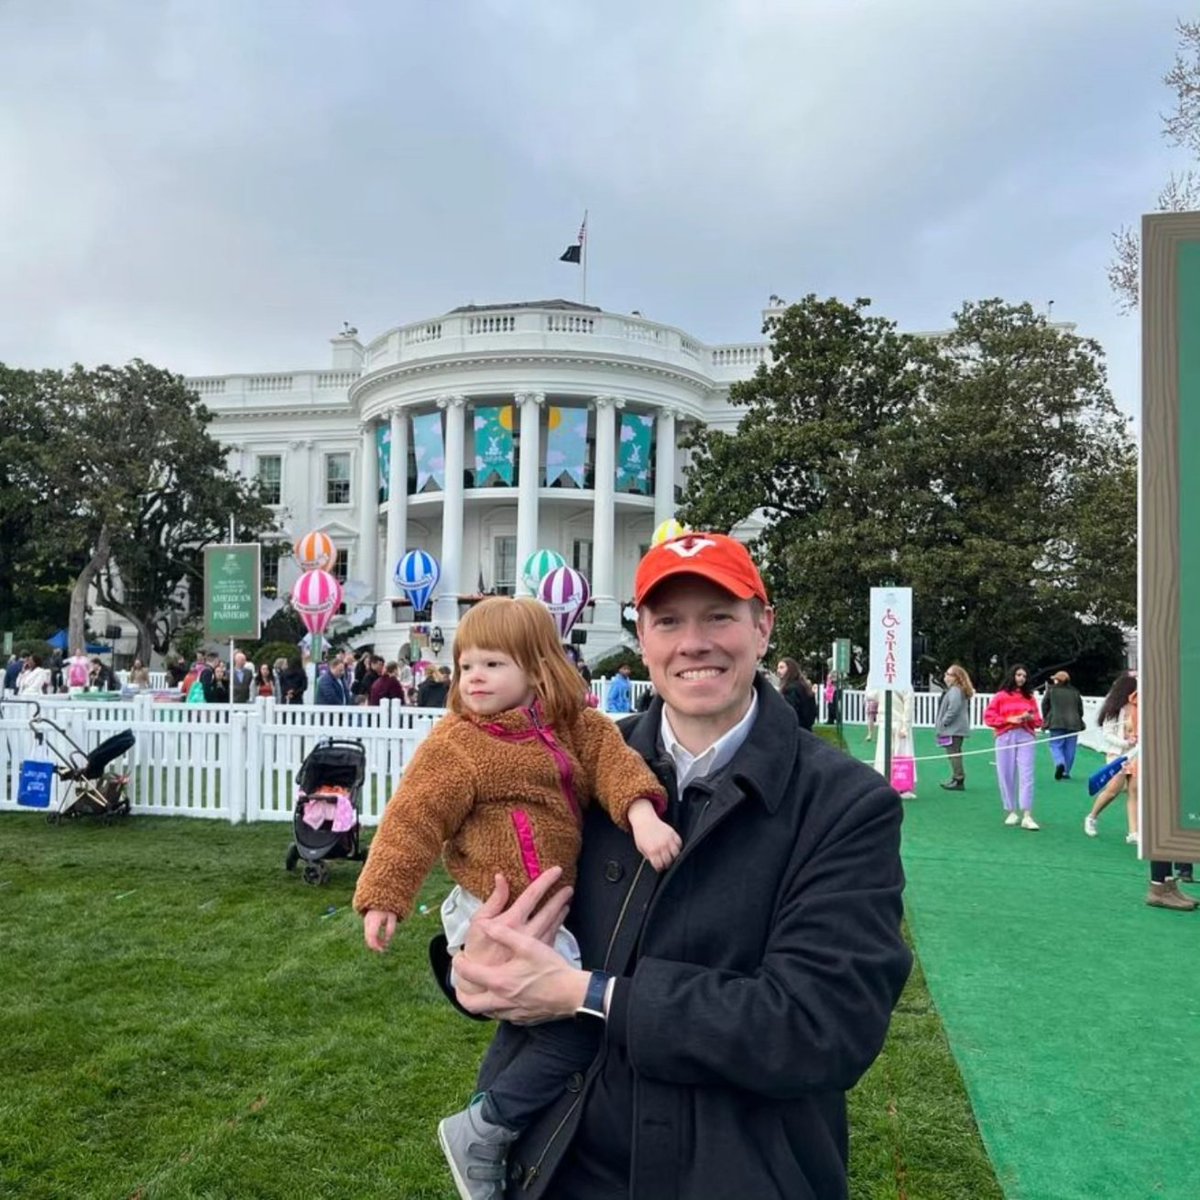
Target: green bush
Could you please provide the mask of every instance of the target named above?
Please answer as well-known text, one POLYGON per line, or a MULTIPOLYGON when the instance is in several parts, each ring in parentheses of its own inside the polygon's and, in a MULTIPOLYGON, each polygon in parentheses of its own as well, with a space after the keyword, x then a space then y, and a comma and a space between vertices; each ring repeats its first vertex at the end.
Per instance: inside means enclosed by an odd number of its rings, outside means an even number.
POLYGON ((277 658, 284 658, 290 662, 291 658, 301 652, 296 644, 280 641, 270 641, 256 644, 254 651, 246 650, 248 660, 253 662, 257 668, 261 663, 266 662, 273 667, 277 658))
POLYGON ((593 677, 613 677, 620 666, 627 664, 631 667, 631 678, 639 680, 647 680, 649 675, 638 651, 624 647, 621 647, 590 666, 593 677))

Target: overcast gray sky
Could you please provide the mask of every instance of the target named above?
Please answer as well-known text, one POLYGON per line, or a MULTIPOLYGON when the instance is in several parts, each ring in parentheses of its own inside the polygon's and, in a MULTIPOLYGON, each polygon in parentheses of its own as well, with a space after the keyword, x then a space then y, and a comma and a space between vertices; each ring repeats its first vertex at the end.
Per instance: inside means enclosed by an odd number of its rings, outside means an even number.
POLYGON ((578 269, 556 261, 590 209, 589 301, 617 311, 636 309, 713 342, 755 339, 768 294, 866 296, 908 330, 943 328, 964 298, 1027 299, 1103 342, 1118 400, 1131 410, 1138 390, 1138 320, 1117 315, 1105 278, 1112 231, 1149 208, 1177 157, 1159 135, 1180 0, 446 0, 253 0, 0 0, 0 361, 32 367, 144 358, 188 374, 326 367, 329 338, 349 319, 365 338, 463 303, 578 296, 578 269))

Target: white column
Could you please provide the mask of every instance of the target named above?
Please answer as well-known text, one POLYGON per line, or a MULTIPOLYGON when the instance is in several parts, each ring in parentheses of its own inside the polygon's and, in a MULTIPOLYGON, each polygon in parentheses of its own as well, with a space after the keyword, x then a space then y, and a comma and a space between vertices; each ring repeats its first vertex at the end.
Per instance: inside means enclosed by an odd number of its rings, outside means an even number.
POLYGON ((353 576, 367 586, 369 595, 373 602, 377 597, 378 519, 378 465, 376 437, 376 426, 372 421, 361 425, 359 520, 359 560, 353 576))
POLYGON ((674 493, 675 473, 675 428, 676 414, 673 409, 663 409, 658 412, 656 436, 656 478, 654 502, 654 523, 655 527, 674 515, 675 505, 674 493))
POLYGON ((624 406, 624 401, 614 396, 599 396, 595 398, 596 419, 595 440, 593 537, 591 590, 595 604, 593 620, 596 624, 614 625, 619 622, 618 604, 614 592, 615 478, 616 444, 616 410, 624 406))
POLYGON ((441 573, 437 598, 434 602, 433 621, 438 624, 457 625, 460 588, 461 554, 463 535, 464 501, 463 475, 464 467, 464 420, 466 404, 465 395, 441 396, 436 404, 445 411, 445 485, 443 495, 441 573))
POLYGON ((530 594, 522 579, 525 561, 537 550, 539 493, 540 411, 545 399, 541 392, 516 393, 515 399, 520 411, 520 456, 519 461, 516 563, 517 575, 516 594, 530 594))
POLYGON ((388 482, 386 557, 384 565, 384 578, 381 582, 380 595, 383 600, 383 608, 377 618, 377 624, 394 624, 395 610, 387 598, 398 593, 393 577, 397 564, 407 550, 407 496, 408 422, 407 415, 401 408, 393 408, 390 412, 391 445, 388 482))

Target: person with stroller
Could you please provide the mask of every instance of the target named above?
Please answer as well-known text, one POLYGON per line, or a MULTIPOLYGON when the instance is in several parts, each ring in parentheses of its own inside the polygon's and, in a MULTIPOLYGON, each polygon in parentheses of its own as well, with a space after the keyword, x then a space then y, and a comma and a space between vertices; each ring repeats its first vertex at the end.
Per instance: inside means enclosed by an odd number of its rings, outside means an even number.
MULTIPOLYGON (((458 626, 453 651, 454 672, 447 716, 436 725, 417 750, 385 812, 355 892, 354 908, 364 915, 364 938, 370 950, 384 951, 441 850, 455 886, 440 910, 451 954, 462 948, 471 919, 503 878, 517 895, 552 867, 562 871, 561 885, 573 885, 585 809, 597 800, 618 827, 631 832, 636 845, 655 870, 664 871, 681 850, 681 836, 662 819, 668 799, 664 788, 610 719, 586 705, 584 683, 560 649, 555 624, 545 606, 532 598, 492 597, 472 607, 458 626)), ((440 1122, 439 1139, 462 1198, 493 1194, 491 1185, 479 1182, 479 1171, 502 1178, 507 1149, 539 1112, 560 1097, 572 1075, 587 1068, 599 1043, 588 1023, 565 1019, 538 1026, 531 1044, 466 1109, 440 1122)), ((563 929, 554 943, 567 960, 579 965, 578 943, 563 929)))

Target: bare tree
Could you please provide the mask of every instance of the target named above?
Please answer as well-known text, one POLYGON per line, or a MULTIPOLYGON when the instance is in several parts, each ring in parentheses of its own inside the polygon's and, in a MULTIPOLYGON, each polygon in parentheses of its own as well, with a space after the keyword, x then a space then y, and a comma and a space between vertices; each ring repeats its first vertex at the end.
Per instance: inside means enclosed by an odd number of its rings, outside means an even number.
MULTIPOLYGON (((1162 80, 1174 92, 1175 106, 1173 111, 1163 116, 1163 134, 1171 144, 1187 150, 1194 159, 1200 159, 1200 21, 1181 21, 1177 22, 1179 47, 1172 67, 1162 80)), ((1140 272, 1140 239, 1133 227, 1125 226, 1113 235, 1114 257, 1108 268, 1108 278, 1121 310, 1129 313, 1138 307, 1140 272)), ((1171 212, 1188 211, 1200 206, 1200 177, 1193 169, 1172 173, 1157 199, 1157 211, 1171 212)))

